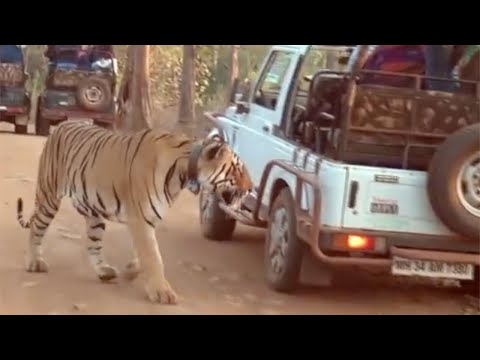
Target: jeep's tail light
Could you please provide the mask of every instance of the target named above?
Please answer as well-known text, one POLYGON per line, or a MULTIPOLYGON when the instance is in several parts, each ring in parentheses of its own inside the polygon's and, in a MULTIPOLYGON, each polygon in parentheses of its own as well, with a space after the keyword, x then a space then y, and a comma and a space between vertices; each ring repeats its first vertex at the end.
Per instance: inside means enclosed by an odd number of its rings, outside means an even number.
POLYGON ((376 239, 373 237, 361 235, 357 235, 349 234, 351 235, 343 234, 334 235, 333 242, 333 248, 342 251, 374 251, 376 247, 376 239))
POLYGON ((11 113, 23 113, 24 111, 25 110, 21 107, 7 107, 7 111, 11 113))
POLYGON ((371 237, 366 236, 352 235, 348 235, 347 240, 347 244, 348 248, 355 250, 373 250, 375 247, 375 239, 371 237))

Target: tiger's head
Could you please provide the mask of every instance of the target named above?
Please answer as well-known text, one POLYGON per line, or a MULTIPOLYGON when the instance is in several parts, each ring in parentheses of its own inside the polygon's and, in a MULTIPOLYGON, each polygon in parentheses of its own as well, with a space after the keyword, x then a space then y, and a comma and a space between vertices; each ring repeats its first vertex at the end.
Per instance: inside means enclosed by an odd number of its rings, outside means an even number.
POLYGON ((223 139, 218 134, 208 138, 194 148, 190 160, 188 173, 191 191, 198 194, 200 187, 206 190, 213 192, 227 203, 231 203, 234 199, 239 200, 249 193, 253 188, 253 183, 246 167, 239 157, 223 139))

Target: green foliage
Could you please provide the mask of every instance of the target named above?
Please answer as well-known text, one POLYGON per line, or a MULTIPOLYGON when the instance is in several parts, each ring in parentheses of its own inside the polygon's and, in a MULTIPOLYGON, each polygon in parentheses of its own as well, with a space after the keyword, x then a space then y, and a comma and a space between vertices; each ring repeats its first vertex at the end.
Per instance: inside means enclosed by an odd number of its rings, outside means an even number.
MULTIPOLYGON (((157 102, 163 107, 175 106, 178 102, 180 97, 180 87, 182 72, 182 61, 183 51, 182 46, 167 45, 169 46, 152 46, 150 57, 150 62, 151 84, 153 95, 157 102)), ((211 75, 210 70, 207 64, 208 58, 204 55, 202 59, 202 52, 201 46, 196 55, 195 64, 196 72, 195 95, 195 105, 203 105, 204 95, 208 86, 211 75)))

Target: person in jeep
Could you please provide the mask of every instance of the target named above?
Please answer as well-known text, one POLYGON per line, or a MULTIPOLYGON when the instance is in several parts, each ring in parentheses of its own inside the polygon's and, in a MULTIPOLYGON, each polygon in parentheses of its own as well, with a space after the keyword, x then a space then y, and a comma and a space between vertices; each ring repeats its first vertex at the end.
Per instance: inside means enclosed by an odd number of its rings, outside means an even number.
MULTIPOLYGON (((372 49, 361 67, 366 70, 383 71, 414 74, 445 79, 446 80, 426 80, 425 88, 436 91, 454 92, 462 88, 455 83, 454 79, 459 78, 464 80, 479 81, 480 74, 480 45, 379 45, 372 49)), ((412 83, 412 79, 387 76, 370 75, 364 77, 363 81, 385 85, 405 87, 412 83)), ((352 55, 351 61, 355 60, 352 55)))
POLYGON ((94 63, 99 60, 104 59, 108 58, 106 57, 111 57, 114 51, 113 50, 113 45, 94 45, 92 46, 91 55, 91 59, 92 63, 94 63))

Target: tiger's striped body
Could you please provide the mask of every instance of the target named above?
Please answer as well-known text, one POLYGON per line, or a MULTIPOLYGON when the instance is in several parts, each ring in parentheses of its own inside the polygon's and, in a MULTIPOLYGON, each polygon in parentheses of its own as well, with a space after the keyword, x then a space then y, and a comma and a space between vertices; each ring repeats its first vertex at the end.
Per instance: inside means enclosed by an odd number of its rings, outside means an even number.
POLYGON ((132 135, 117 133, 84 123, 68 121, 60 124, 47 140, 40 158, 34 213, 28 221, 23 218, 23 200, 19 199, 17 215, 20 226, 30 228, 30 254, 26 270, 36 272, 45 272, 49 269, 42 255, 42 239, 59 208, 62 197, 69 196, 74 207, 86 219, 89 259, 100 279, 107 281, 117 277, 117 270, 107 263, 102 252, 102 239, 106 226, 105 220, 127 224, 135 243, 135 255, 127 267, 127 274, 132 278, 142 270, 146 276, 146 290, 151 300, 163 303, 176 303, 176 296, 164 276, 163 264, 155 236, 155 227, 187 184, 195 146, 198 150, 195 158, 196 181, 204 186, 209 186, 219 193, 226 190, 247 191, 253 186, 244 165, 227 145, 217 138, 207 139, 200 148, 187 137, 158 130, 144 130, 132 135))

